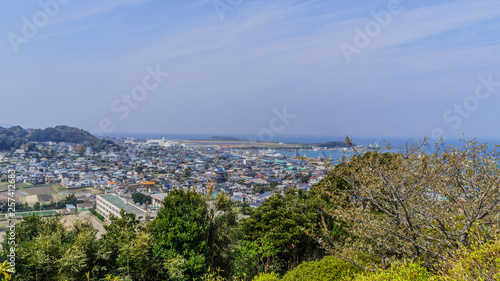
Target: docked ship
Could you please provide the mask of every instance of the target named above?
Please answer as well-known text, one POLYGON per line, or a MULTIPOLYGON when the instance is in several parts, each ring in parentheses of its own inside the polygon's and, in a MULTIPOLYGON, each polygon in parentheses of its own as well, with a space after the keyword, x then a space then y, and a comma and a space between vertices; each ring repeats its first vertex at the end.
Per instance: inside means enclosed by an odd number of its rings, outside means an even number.
POLYGON ((379 144, 380 138, 379 139, 376 143, 368 145, 367 148, 371 150, 378 150, 382 148, 379 144))

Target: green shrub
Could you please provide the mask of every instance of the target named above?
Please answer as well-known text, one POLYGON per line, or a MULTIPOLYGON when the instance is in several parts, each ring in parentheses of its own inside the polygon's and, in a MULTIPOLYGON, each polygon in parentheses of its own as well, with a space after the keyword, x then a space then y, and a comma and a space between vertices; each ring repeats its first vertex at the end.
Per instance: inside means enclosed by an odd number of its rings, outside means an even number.
POLYGON ((302 280, 307 281, 338 280, 350 280, 362 271, 362 270, 351 264, 332 256, 328 256, 318 261, 306 262, 302 263, 298 266, 284 275, 283 280, 286 281, 302 280))
POLYGON ((380 270, 376 272, 372 273, 367 273, 359 275, 353 280, 357 281, 376 281, 380 280, 409 281, 419 281, 436 280, 436 278, 423 267, 417 264, 413 263, 408 263, 400 266, 394 266, 386 270, 380 270))
POLYGON ((259 275, 255 276, 253 280, 251 281, 279 281, 280 279, 278 274, 276 273, 260 273, 259 275))
POLYGON ((443 263, 440 272, 440 280, 500 280, 500 240, 484 243, 475 243, 467 248, 463 247, 450 257, 447 262, 443 263))
POLYGON ((100 221, 104 221, 104 217, 100 214, 94 209, 92 209, 90 210, 91 214, 92 214, 97 217, 100 221))

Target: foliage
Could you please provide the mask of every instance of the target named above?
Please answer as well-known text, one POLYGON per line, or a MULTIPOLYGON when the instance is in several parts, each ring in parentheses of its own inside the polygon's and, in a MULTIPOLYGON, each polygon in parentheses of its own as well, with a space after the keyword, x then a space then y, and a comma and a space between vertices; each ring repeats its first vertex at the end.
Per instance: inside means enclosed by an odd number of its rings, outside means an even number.
MULTIPOLYGON (((437 147, 431 152, 425 151, 423 144, 402 149, 394 153, 369 152, 346 159, 331 170, 329 176, 306 192, 290 188, 283 194, 275 194, 266 200, 256 209, 234 201, 220 193, 215 199, 193 191, 173 190, 165 199, 162 207, 153 221, 140 222, 135 215, 121 212, 119 218, 112 216, 101 239, 96 239, 96 232, 89 223, 77 223, 68 229, 58 217, 46 218, 35 215, 25 216, 15 227, 16 257, 16 280, 83 280, 138 280, 314 280, 500 280, 500 243, 498 239, 500 210, 498 195, 500 191, 500 173, 496 148, 491 150, 468 141, 463 148, 437 147), (248 215, 237 222, 242 207, 248 215)), ((11 245, 4 239, 0 261, 5 261, 11 245)), ((75 204, 76 198, 70 195, 65 202, 75 204)), ((4 262, 0 267, 0 274, 8 269, 4 262)), ((28 205, 16 205, 17 212, 28 205)))
POLYGON ((276 273, 260 273, 259 275, 255 276, 255 278, 251 280, 253 281, 279 281, 280 279, 278 274, 276 273))
MULTIPOLYGON (((344 182, 337 188, 323 187, 322 192, 330 198, 330 207, 321 211, 327 217, 343 220, 348 226, 351 241, 349 245, 342 245, 333 239, 317 239, 327 251, 368 269, 388 267, 392 263, 403 260, 421 261, 426 268, 432 268, 448 254, 463 245, 468 246, 471 242, 470 238, 472 227, 477 228, 487 236, 498 231, 500 212, 500 205, 497 196, 500 191, 500 170, 496 161, 499 155, 496 147, 491 149, 473 142, 466 142, 463 147, 446 147, 437 145, 432 152, 425 151, 425 141, 414 145, 402 147, 398 153, 386 153, 370 152, 353 157, 334 168, 331 175, 337 183, 344 182)), ((322 226, 324 233, 328 233, 326 224, 322 226)))
POLYGON ((8 263, 8 261, 3 261, 5 262, 0 263, 0 280, 4 280, 6 281, 10 280, 10 275, 9 275, 13 269, 11 265, 11 264, 8 263))
POLYGON ((144 166, 137 166, 134 168, 134 172, 135 171, 138 173, 142 173, 145 168, 144 166))
POLYGON ((90 211, 92 215, 96 216, 100 221, 104 221, 105 218, 94 209, 91 209, 90 211))
MULTIPOLYGON (((15 276, 16 280, 78 280, 89 271, 93 277, 102 273, 105 256, 100 247, 95 235, 96 232, 90 224, 81 223, 77 223, 67 231, 58 217, 44 218, 34 215, 30 215, 25 217, 21 222, 16 225, 15 233, 16 241, 16 271, 15 276)), ((6 260, 8 252, 11 246, 7 244, 7 239, 3 243, 1 258, 6 260)))
POLYGON ((86 150, 85 146, 81 145, 76 145, 74 149, 75 153, 79 154, 80 156, 84 154, 86 151, 86 150))
POLYGON ((228 279, 221 276, 220 274, 220 270, 216 272, 213 271, 209 268, 208 272, 205 274, 201 280, 204 281, 227 281, 228 279))
POLYGON ((30 143, 26 138, 28 132, 22 128, 18 126, 12 126, 14 127, 6 128, 0 127, 0 151, 8 151, 12 149, 17 149, 21 148, 31 150, 35 149, 35 145, 30 143))
POLYGON ((261 184, 257 184, 253 186, 253 188, 254 192, 259 193, 261 194, 266 192, 270 192, 274 190, 275 190, 274 186, 261 184))
POLYGON ((154 239, 153 248, 154 255, 161 261, 163 277, 173 280, 194 280, 202 278, 209 268, 216 270, 221 270, 222 274, 227 275, 231 274, 231 258, 229 245, 233 242, 233 227, 236 223, 236 211, 231 200, 223 195, 219 195, 213 203, 209 204, 207 197, 193 191, 174 190, 170 192, 163 202, 163 207, 159 212, 152 225, 154 239))
MULTIPOLYGON (((27 203, 21 204, 23 203, 16 203, 15 206, 15 210, 19 212, 32 211, 47 210, 60 209, 64 209, 66 206, 66 204, 72 204, 76 206, 77 204, 77 200, 74 194, 72 194, 68 196, 63 200, 58 202, 50 202, 41 204, 37 201, 31 208, 27 203)), ((6 204, 1 206, 0 207, 0 211, 3 212, 7 212, 8 210, 8 205, 6 204)))
POLYGON ((134 214, 126 213, 121 209, 120 218, 111 216, 109 225, 105 226, 106 232, 103 236, 102 240, 104 249, 109 253, 108 272, 121 277, 134 277, 135 280, 155 280, 156 271, 154 265, 154 260, 152 250, 153 237, 147 228, 141 224, 134 214))
MULTIPOLYGON (((317 210, 320 203, 314 195, 311 197, 302 191, 292 189, 288 189, 283 197, 277 193, 265 200, 260 207, 252 210, 248 210, 250 217, 246 219, 242 219, 240 223, 240 227, 243 233, 243 239, 262 247, 263 243, 272 246, 275 251, 272 256, 263 258, 263 253, 255 254, 261 257, 253 260, 260 262, 254 266, 267 272, 271 270, 279 273, 283 273, 287 270, 296 266, 305 260, 310 260, 322 257, 323 252, 317 244, 306 232, 306 230, 312 231, 317 228, 320 220, 317 210)), ((248 272, 255 272, 256 268, 252 269, 248 268, 248 272)), ((250 248, 250 243, 245 245, 250 248)))
MULTIPOLYGON (((209 253, 209 268, 219 272, 223 277, 228 277, 233 273, 234 255, 231 251, 237 239, 237 235, 236 231, 237 225, 237 219, 239 211, 234 202, 226 195, 221 192, 209 205, 209 211, 207 219, 209 224, 209 232, 207 238, 210 252, 209 253)), ((208 196, 204 198, 208 201, 208 196)))
POLYGON ((132 195, 133 202, 136 203, 145 204, 147 202, 151 202, 151 197, 142 193, 138 192, 132 195))
POLYGON ((176 190, 170 193, 165 199, 163 208, 161 209, 153 223, 154 227, 153 233, 155 238, 155 242, 153 248, 154 254, 163 260, 164 269, 168 270, 172 260, 179 260, 180 269, 180 273, 173 276, 169 271, 166 277, 175 280, 186 280, 190 279, 201 278, 208 268, 207 261, 209 250, 206 239, 206 234, 208 230, 206 219, 208 215, 208 207, 203 195, 193 192, 187 192, 176 190))
POLYGON ((278 259, 276 259, 277 250, 275 246, 272 242, 269 234, 265 234, 263 237, 257 240, 253 241, 240 240, 235 247, 234 254, 235 252, 234 269, 234 277, 239 280, 251 280, 252 278, 260 273, 267 273, 277 268, 278 268, 278 259))
POLYGON ((308 183, 310 179, 311 175, 310 173, 306 174, 301 174, 300 177, 300 182, 303 183, 308 183))
POLYGON ((454 253, 450 255, 446 261, 442 263, 440 270, 440 280, 500 280, 500 240, 498 239, 494 241, 476 241, 469 247, 462 247, 454 253))
POLYGON ((420 265, 415 263, 407 263, 397 266, 392 266, 386 270, 378 270, 372 273, 360 274, 352 280, 357 281, 383 281, 387 280, 408 281, 425 281, 436 280, 432 274, 427 271, 427 269, 420 265))
POLYGON ((317 261, 305 262, 286 273, 283 278, 284 281, 315 281, 338 280, 350 280, 362 271, 362 270, 349 263, 332 256, 327 256, 322 259, 317 261))
POLYGON ((28 145, 28 148, 34 148, 34 145, 30 144, 30 142, 43 142, 47 141, 62 142, 76 143, 86 147, 91 147, 93 150, 98 151, 104 150, 109 148, 120 149, 120 147, 112 141, 104 139, 99 139, 88 132, 73 127, 65 126, 57 126, 53 128, 26 130, 18 126, 15 126, 7 129, 0 127, 0 151, 10 150, 12 147, 17 149, 24 145, 28 145))

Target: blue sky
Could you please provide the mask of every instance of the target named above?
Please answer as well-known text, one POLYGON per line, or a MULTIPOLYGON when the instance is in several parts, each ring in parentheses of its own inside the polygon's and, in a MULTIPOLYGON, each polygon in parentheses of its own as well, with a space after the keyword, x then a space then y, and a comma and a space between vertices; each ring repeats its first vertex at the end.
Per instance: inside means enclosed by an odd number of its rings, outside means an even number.
POLYGON ((223 0, 211 1, 109 0, 104 1, 42 0, 41 3, 53 3, 47 13, 37 1, 7 1, 0 12, 0 83, 2 87, 2 106, 0 122, 36 128, 65 124, 104 134, 139 133, 264 136, 308 135, 313 136, 346 136, 422 137, 433 135, 500 138, 499 106, 500 102, 500 51, 500 2, 496 0, 450 1, 332 1, 297 1, 223 0), (144 79, 151 85, 145 94, 126 104, 121 98, 144 86, 144 79), (156 70, 165 73, 157 81, 148 76, 156 70), (368 43, 359 46, 356 36, 368 36, 368 43), (283 122, 276 114, 285 110, 290 117, 283 122), (348 56, 342 46, 349 46, 358 50, 348 56), (26 27, 26 21, 35 26, 35 32, 26 27), (383 16, 378 22, 374 13, 383 16), (489 87, 482 82, 490 80, 489 87))

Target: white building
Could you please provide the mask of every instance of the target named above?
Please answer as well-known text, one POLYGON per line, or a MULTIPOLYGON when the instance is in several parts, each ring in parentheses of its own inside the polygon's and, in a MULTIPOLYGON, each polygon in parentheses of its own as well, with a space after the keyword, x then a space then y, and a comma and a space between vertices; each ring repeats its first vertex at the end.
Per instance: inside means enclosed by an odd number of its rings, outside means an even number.
POLYGON ((146 211, 141 209, 126 201, 126 200, 114 195, 107 194, 103 195, 96 195, 96 211, 107 219, 108 219, 113 215, 118 218, 121 218, 120 214, 120 210, 124 210, 126 213, 130 213, 135 214, 138 219, 142 220, 146 220, 146 211))
POLYGON ((163 204, 164 198, 168 196, 168 193, 157 193, 159 194, 154 194, 150 195, 151 199, 151 206, 154 207, 159 207, 163 206, 163 204))

